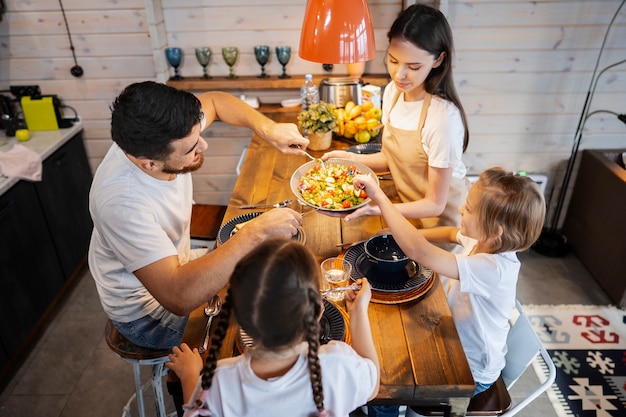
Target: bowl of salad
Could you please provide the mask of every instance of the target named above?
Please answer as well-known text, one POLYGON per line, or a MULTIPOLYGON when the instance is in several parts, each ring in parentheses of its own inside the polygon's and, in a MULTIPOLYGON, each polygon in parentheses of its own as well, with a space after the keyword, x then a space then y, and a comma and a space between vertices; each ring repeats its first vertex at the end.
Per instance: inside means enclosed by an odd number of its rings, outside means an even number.
POLYGON ((291 190, 297 199, 302 203, 316 209, 339 212, 346 211, 352 211, 371 202, 364 190, 357 190, 352 183, 354 176, 361 174, 370 175, 378 182, 377 176, 368 166, 346 159, 332 158, 324 161, 325 168, 317 161, 311 161, 299 167, 293 174, 290 181, 291 190))

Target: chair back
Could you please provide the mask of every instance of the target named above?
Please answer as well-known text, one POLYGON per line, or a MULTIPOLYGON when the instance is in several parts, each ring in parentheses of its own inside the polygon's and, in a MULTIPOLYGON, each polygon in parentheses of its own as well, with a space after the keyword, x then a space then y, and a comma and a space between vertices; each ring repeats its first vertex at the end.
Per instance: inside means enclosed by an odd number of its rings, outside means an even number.
POLYGON ((542 347, 542 343, 536 334, 531 324, 518 301, 516 301, 516 307, 519 313, 519 316, 511 328, 507 337, 507 343, 506 364, 502 372, 502 377, 509 391, 514 383, 515 383, 537 355, 542 347))

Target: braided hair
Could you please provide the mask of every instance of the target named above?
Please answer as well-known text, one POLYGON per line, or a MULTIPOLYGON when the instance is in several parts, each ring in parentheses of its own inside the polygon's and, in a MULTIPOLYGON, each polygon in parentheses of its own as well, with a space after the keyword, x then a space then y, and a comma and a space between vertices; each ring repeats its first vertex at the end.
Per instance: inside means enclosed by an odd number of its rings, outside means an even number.
POLYGON ((320 269, 315 257, 304 245, 288 239, 271 239, 259 245, 237 264, 230 279, 230 286, 228 292, 202 373, 202 388, 206 390, 210 388, 222 344, 232 311, 242 329, 255 341, 255 345, 260 346, 268 350, 279 350, 291 347, 303 341, 308 343, 307 357, 314 402, 319 413, 325 416, 321 368, 318 355, 320 330, 319 319, 322 312, 322 307, 319 289, 320 269))

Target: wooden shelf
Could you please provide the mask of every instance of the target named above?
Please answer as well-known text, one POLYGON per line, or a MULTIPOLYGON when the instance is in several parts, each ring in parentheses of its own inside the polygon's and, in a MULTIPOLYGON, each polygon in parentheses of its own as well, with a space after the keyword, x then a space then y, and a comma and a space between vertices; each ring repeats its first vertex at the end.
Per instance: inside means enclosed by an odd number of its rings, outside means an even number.
MULTIPOLYGON (((233 90, 255 90, 278 89, 300 89, 304 79, 304 75, 291 75, 291 78, 282 79, 277 76, 271 76, 267 78, 259 78, 255 76, 240 76, 234 79, 230 79, 224 76, 207 79, 199 77, 186 77, 181 80, 168 80, 166 84, 179 89, 190 91, 233 90)), ((386 86, 389 82, 389 78, 387 74, 367 74, 362 77, 362 81, 366 84, 376 85, 382 87, 386 86)), ((314 82, 319 85, 322 79, 333 77, 344 77, 348 75, 323 75, 313 75, 314 82)))

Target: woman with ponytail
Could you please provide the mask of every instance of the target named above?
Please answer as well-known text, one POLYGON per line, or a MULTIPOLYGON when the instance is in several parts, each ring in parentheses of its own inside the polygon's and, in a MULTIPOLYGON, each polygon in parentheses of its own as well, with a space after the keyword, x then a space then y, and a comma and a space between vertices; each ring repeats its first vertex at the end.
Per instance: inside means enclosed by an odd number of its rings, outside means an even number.
POLYGON ((345 299, 350 318, 351 346, 337 340, 321 346, 319 320, 323 312, 323 303, 319 291, 320 268, 314 255, 304 246, 291 240, 275 239, 261 244, 238 263, 231 277, 228 292, 204 366, 197 349, 191 349, 185 344, 174 348, 167 366, 180 377, 185 401, 185 417, 198 416, 303 416, 347 417, 350 412, 376 396, 379 384, 379 365, 371 334, 367 310, 372 290, 366 279, 359 280, 360 290, 346 292, 345 299), (237 357, 217 361, 232 310, 241 328, 254 340, 254 347, 237 357))

